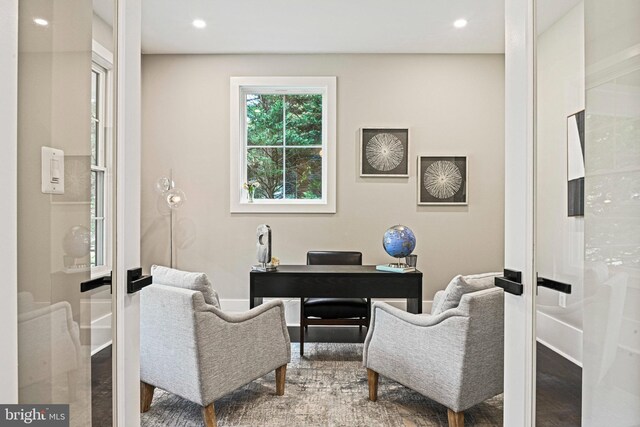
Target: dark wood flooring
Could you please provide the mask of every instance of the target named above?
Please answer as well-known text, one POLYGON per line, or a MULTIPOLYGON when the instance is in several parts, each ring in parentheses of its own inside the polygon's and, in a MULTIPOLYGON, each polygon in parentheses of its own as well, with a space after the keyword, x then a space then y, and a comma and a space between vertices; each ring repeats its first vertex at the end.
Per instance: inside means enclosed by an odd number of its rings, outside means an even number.
MULTIPOLYGON (((537 349, 537 426, 552 427, 562 427, 581 426, 581 405, 582 369, 538 342, 537 349)), ((112 423, 112 406, 111 345, 92 357, 92 427, 110 427, 112 423)), ((364 342, 366 335, 366 327, 360 333, 357 327, 323 327, 315 326, 309 328, 305 338, 305 342, 364 342)), ((288 327, 292 342, 299 342, 299 327, 288 327)))
POLYGON ((537 342, 537 381, 536 404, 536 425, 547 427, 569 427, 581 425, 582 383, 582 368, 543 345, 537 342))
POLYGON ((112 346, 109 346, 92 356, 91 374, 92 390, 92 427, 111 427, 113 410, 112 403, 112 346))

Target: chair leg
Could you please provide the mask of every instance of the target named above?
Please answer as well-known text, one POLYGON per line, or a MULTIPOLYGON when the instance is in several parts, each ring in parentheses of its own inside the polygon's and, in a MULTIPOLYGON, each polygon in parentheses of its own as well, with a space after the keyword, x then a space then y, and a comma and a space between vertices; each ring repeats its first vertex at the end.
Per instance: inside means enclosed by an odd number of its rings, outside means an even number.
POLYGON ((214 403, 212 403, 202 408, 202 413, 205 426, 206 427, 217 427, 216 415, 215 412, 214 403))
POLYGON ((378 382, 379 378, 379 374, 372 370, 367 368, 368 379, 369 395, 369 399, 374 402, 377 401, 378 382))
POLYGON ((284 395, 285 387, 286 372, 287 364, 275 369, 276 387, 276 393, 279 397, 280 396, 284 395))
POLYGON ((459 412, 456 412, 450 409, 448 409, 448 421, 449 427, 464 427, 464 413, 463 411, 459 412))
POLYGON ((147 412, 150 408, 153 398, 155 387, 146 383, 141 381, 140 384, 140 409, 141 413, 147 412))

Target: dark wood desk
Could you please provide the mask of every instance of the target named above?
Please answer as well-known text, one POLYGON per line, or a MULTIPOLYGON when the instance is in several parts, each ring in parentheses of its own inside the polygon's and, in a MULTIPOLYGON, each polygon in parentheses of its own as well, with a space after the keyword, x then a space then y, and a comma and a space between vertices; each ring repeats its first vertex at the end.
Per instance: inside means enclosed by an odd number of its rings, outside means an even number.
POLYGON ((378 271, 374 266, 344 265, 281 265, 276 272, 250 272, 250 309, 261 304, 264 297, 285 298, 316 297, 325 297, 346 298, 350 297, 373 298, 407 298, 407 311, 418 314, 422 312, 422 272, 402 273, 394 273, 378 271))

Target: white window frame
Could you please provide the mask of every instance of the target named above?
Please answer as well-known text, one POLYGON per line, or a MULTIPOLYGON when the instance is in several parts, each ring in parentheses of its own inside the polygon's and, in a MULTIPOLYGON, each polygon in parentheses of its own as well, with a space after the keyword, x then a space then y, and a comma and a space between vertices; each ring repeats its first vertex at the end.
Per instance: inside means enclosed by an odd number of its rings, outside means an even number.
POLYGON ((92 46, 92 72, 96 71, 100 74, 99 89, 99 108, 102 112, 99 122, 98 134, 102 137, 102 147, 99 151, 102 161, 99 160, 98 165, 91 164, 91 172, 97 171, 103 174, 102 191, 102 201, 103 205, 102 214, 102 243, 101 247, 103 263, 91 267, 91 277, 98 277, 110 274, 112 269, 113 227, 113 195, 112 186, 113 144, 113 119, 112 115, 113 109, 113 53, 93 39, 92 46))
POLYGON ((230 137, 231 141, 230 158, 230 212, 235 213, 336 213, 336 77, 230 77, 230 137), (322 121, 322 199, 255 199, 251 204, 247 199, 247 195, 242 186, 247 181, 246 172, 246 132, 246 93, 279 94, 323 94, 322 121))

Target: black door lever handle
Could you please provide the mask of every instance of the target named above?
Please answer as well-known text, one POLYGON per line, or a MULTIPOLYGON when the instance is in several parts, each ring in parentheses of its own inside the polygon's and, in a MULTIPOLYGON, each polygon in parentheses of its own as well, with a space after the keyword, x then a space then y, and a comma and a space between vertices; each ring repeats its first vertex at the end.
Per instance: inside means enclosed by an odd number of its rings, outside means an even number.
POLYGON ((537 287, 544 287, 558 291, 567 294, 571 294, 572 289, 572 285, 565 283, 542 277, 537 277, 537 287))
POLYGON ((109 274, 105 276, 103 276, 82 282, 80 284, 80 292, 86 292, 95 289, 99 287, 108 285, 111 286, 112 284, 112 276, 110 271, 109 274))
POLYGON ((504 269, 504 277, 495 277, 494 282, 495 286, 503 288, 505 292, 510 293, 514 295, 522 295, 523 293, 522 276, 520 271, 504 269))
POLYGON ((148 275, 142 276, 142 268, 135 268, 127 270, 127 293, 129 294, 134 293, 139 291, 143 288, 152 284, 152 276, 148 275))

